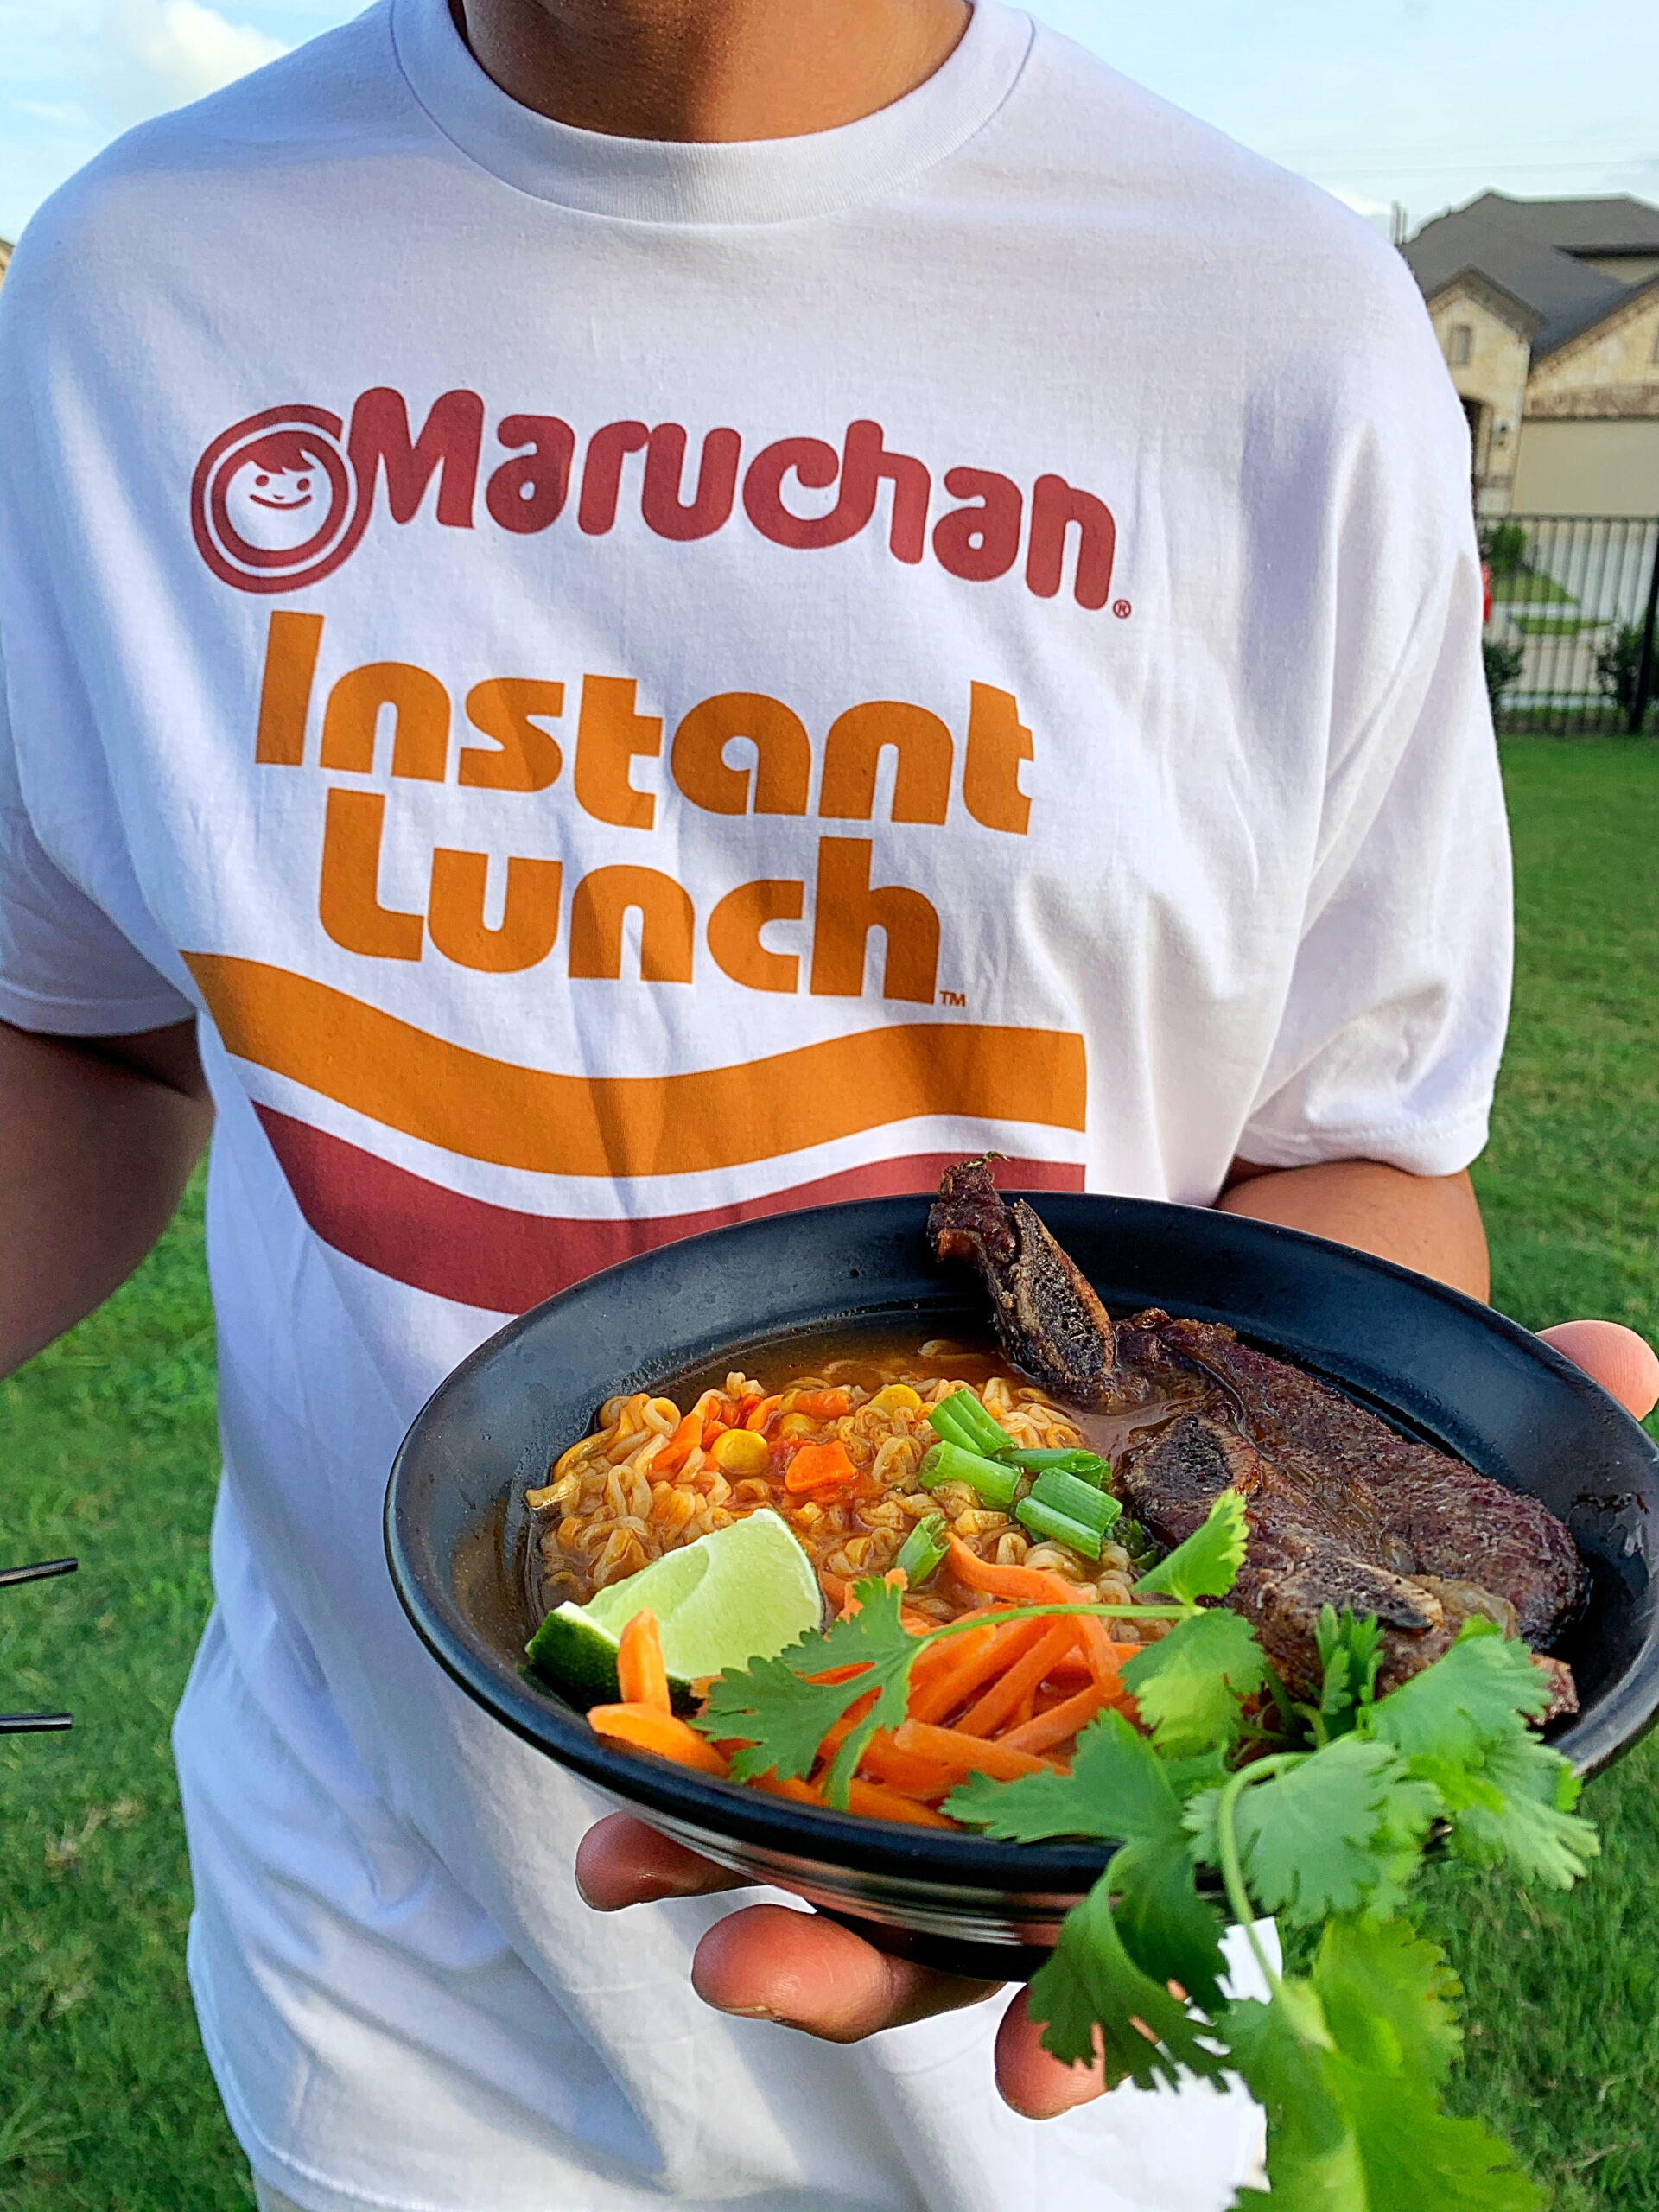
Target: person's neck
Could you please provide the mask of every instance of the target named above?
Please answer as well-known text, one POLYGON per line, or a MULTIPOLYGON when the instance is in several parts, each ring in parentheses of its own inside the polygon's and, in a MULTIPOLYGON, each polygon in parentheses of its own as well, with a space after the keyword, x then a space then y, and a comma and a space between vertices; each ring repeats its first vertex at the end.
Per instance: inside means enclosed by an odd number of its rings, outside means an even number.
POLYGON ((795 137, 843 125, 892 104, 931 76, 955 48, 970 18, 968 0, 448 0, 457 26, 481 67, 514 101, 560 122, 600 133, 656 140, 712 143, 795 137))

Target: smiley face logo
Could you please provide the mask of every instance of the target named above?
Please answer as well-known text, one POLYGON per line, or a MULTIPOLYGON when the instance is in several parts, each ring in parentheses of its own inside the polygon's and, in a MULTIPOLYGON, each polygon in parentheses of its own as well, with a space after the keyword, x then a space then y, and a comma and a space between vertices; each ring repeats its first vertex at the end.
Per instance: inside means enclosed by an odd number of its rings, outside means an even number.
POLYGON ((299 589, 334 572, 354 549, 369 517, 352 463, 341 442, 341 419, 324 410, 295 406, 265 410, 231 427, 208 446, 197 465, 192 487, 192 522, 196 544, 208 567, 220 580, 246 591, 266 593, 299 589))

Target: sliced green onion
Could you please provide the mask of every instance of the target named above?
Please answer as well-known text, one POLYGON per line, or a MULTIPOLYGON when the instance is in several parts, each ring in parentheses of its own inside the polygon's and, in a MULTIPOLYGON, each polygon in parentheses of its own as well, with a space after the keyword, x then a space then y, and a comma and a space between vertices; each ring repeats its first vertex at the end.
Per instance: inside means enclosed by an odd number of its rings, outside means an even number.
POLYGON ((1097 1487, 1103 1485, 1110 1471, 1106 1461, 1098 1455, 1077 1447, 1063 1450, 1034 1450, 1015 1449, 999 1455, 1027 1472, 1037 1474, 1051 1470, 1073 1475, 1097 1487))
POLYGON ((1016 1472, 947 1440, 943 1440, 927 1452, 919 1468, 919 1480, 929 1491, 947 1482, 966 1484, 988 1504, 1006 1511, 1014 1497, 1020 1478, 1016 1472))
POLYGON ((1122 1514, 1121 1501, 1070 1473, 1052 1469, 1038 1476, 1030 1494, 1041 1504, 1092 1529, 1103 1538, 1122 1514))
POLYGON ((928 1421, 942 1440, 983 1456, 1009 1449, 1014 1440, 986 1410, 975 1391, 964 1387, 929 1410, 928 1421))
POLYGON ((914 1525, 897 1555, 895 1565, 906 1574, 907 1586, 914 1590, 933 1573, 949 1552, 944 1515, 936 1510, 922 1517, 914 1525))
POLYGON ((1034 1493, 1020 1501, 1014 1510, 1014 1517, 1035 1534, 1063 1541, 1089 1558, 1099 1559, 1103 1538, 1101 1532, 1040 1502, 1034 1493))

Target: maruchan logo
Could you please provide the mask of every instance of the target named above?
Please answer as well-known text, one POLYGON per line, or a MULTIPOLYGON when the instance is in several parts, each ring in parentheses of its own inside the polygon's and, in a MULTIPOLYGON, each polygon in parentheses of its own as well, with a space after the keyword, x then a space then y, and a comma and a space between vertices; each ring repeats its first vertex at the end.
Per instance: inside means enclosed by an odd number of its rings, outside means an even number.
POLYGON ((200 459, 193 482, 192 519, 196 544, 209 569, 222 581, 244 590, 263 593, 290 591, 321 581, 339 568, 358 544, 368 520, 369 503, 361 496, 356 468, 341 441, 341 418, 323 410, 298 405, 269 410, 232 426, 211 443, 200 459))
MULTIPOLYGON (((381 497, 393 524, 412 521, 435 480, 437 524, 470 530, 483 521, 514 536, 535 536, 559 524, 574 499, 576 533, 603 537, 614 527, 625 500, 658 538, 686 543, 710 537, 742 517, 760 536, 778 547, 805 551, 838 545, 874 527, 893 558, 912 566, 931 561, 963 582, 988 583, 1019 570, 1029 592, 1049 600, 1065 593, 1090 612, 1110 605, 1117 537, 1112 511, 1097 495, 1049 472, 1029 484, 974 464, 935 470, 920 458, 889 447, 882 425, 866 417, 849 423, 837 443, 810 435, 778 439, 749 454, 737 429, 714 427, 696 441, 679 423, 618 420, 593 430, 580 454, 573 426, 558 416, 514 411, 499 417, 487 448, 486 405, 475 392, 456 389, 437 397, 416 434, 402 393, 378 386, 358 397, 346 429, 339 415, 305 404, 270 409, 238 423, 208 444, 192 480, 192 521, 196 544, 213 575, 239 590, 266 594, 301 590, 333 575, 355 550, 381 497)), ((1131 610, 1121 597, 1112 609, 1122 620, 1131 610)))

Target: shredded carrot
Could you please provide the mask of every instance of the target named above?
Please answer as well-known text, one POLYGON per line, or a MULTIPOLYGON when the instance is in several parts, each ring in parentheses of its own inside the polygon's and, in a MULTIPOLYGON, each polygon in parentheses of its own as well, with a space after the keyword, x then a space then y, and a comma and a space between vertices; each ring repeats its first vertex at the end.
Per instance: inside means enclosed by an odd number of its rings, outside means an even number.
POLYGON ((1011 1729, 996 1740, 1002 1746, 1036 1754, 1051 1749, 1073 1736, 1108 1704, 1127 1700, 1127 1693, 1119 1692, 1116 1700, 1110 1691, 1093 1683, 1018 1727, 1011 1729))
POLYGON ((843 1445, 838 1440, 826 1444, 807 1444, 798 1448, 790 1460, 785 1479, 786 1490, 794 1496, 844 1488, 858 1480, 859 1471, 849 1456, 843 1445))
MULTIPOLYGON (((1060 1576, 1027 1567, 1000 1567, 981 1560, 952 1534, 949 1536, 950 1568, 958 1580, 969 1588, 1027 1605, 1072 1604, 1078 1602, 1077 1590, 1060 1576)), ((1085 1656, 1097 1682, 1103 1683, 1116 1675, 1119 1659, 1106 1622, 1097 1616, 1074 1616, 1073 1637, 1085 1656)))
POLYGON ((967 1737, 954 1730, 912 1720, 903 1722, 892 1734, 896 1749, 935 1759, 955 1774, 983 1772, 1001 1779, 1052 1770, 1052 1764, 997 1740, 967 1737))
POLYGON ((704 1423, 698 1414, 691 1412, 681 1421, 667 1444, 652 1462, 651 1471, 652 1476, 671 1474, 681 1469, 692 1450, 702 1444, 704 1423))
POLYGON ((860 1760, 860 1772, 908 1796, 925 1800, 943 1797, 957 1784, 957 1772, 936 1760, 899 1750, 888 1732, 880 1731, 872 1738, 860 1760))
POLYGON ((747 1415, 743 1426, 751 1431, 759 1431, 764 1428, 766 1421, 781 1402, 781 1394, 775 1394, 760 1401, 747 1415))
POLYGON ((926 1722, 937 1722, 970 1700, 982 1686, 1001 1674, 1045 1637, 1047 1624, 1041 1619, 1008 1623, 995 1629, 988 1639, 976 1630, 963 1636, 959 1641, 965 1649, 958 1664, 927 1681, 918 1693, 913 1693, 909 1704, 910 1717, 926 1722))
POLYGON ((989 1736, 1014 1716, 1027 1694, 1041 1681, 1056 1659, 1072 1646, 1073 1632, 1069 1620, 1032 1623, 1039 1631, 1039 1639, 985 1692, 955 1726, 969 1736, 989 1736))
POLYGON ((727 1761, 712 1745, 684 1721, 649 1706, 629 1701, 594 1707, 587 1716, 595 1732, 724 1779, 728 1775, 727 1761))
POLYGON ((793 1395, 791 1408, 812 1418, 836 1418, 846 1415, 850 1410, 850 1399, 845 1389, 834 1389, 817 1392, 798 1392, 793 1395))
MULTIPOLYGON (((957 1825, 926 1806, 883 1786, 854 1778, 849 1788, 849 1809, 862 1816, 888 1820, 905 1824, 952 1828, 957 1825)), ((757 1779, 753 1786, 768 1794, 822 1807, 826 1802, 822 1788, 794 1778, 784 1779, 772 1773, 757 1779)))
POLYGON ((887 1787, 855 1777, 849 1786, 849 1810, 864 1816, 882 1819, 906 1824, 950 1829, 957 1824, 933 1808, 887 1787))
POLYGON ((628 1621, 622 1630, 618 1647, 617 1670, 621 1701, 647 1707, 666 1715, 672 1710, 657 1618, 650 1609, 643 1609, 628 1621))
POLYGON ((798 1777, 780 1777, 773 1771, 753 1779, 752 1786, 766 1794, 789 1798, 794 1802, 819 1805, 823 1803, 822 1792, 798 1777))

